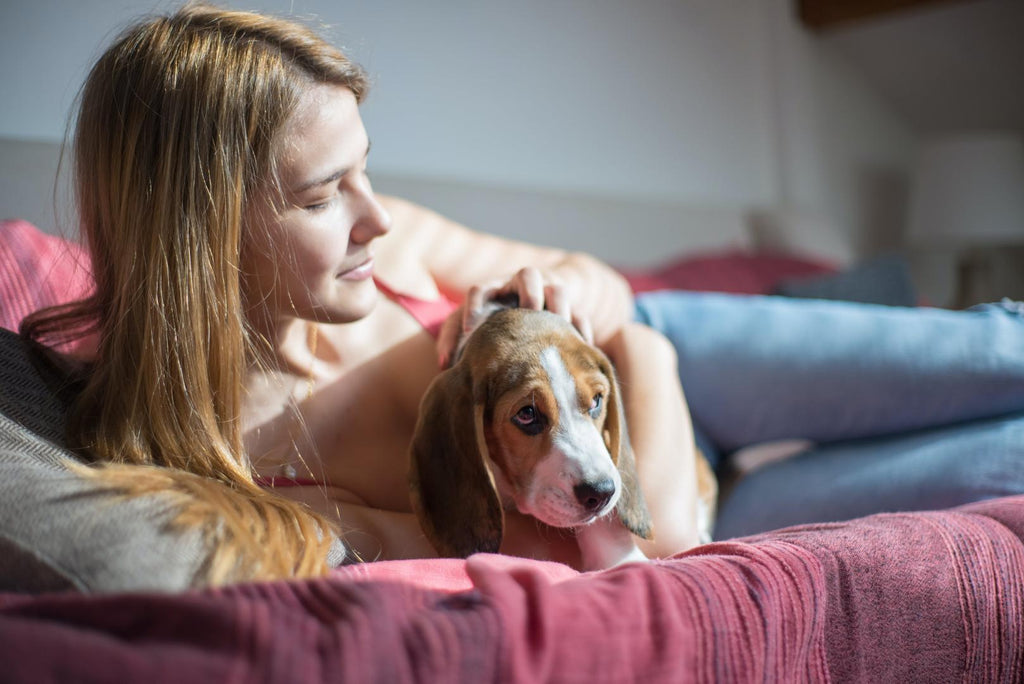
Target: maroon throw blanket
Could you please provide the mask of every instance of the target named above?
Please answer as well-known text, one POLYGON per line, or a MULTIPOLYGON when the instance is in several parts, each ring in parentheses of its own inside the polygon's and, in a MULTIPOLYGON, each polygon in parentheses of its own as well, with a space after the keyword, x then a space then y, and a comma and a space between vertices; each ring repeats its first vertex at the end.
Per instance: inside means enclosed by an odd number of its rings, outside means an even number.
POLYGON ((1024 497, 1010 497, 943 512, 880 515, 845 523, 798 527, 736 541, 707 545, 671 560, 625 566, 600 573, 578 574, 559 565, 482 555, 466 561, 416 561, 359 566, 320 580, 247 585, 182 595, 40 596, 0 595, 0 680, 7 682, 119 681, 166 682, 424 682, 819 681, 1024 682, 1024 497))

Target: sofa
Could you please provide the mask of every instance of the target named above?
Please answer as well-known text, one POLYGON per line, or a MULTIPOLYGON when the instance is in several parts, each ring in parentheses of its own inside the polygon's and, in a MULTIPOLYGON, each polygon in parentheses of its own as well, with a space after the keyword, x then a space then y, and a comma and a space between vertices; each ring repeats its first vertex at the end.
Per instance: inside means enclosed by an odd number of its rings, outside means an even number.
MULTIPOLYGON (((1024 681, 1024 495, 995 498, 945 510, 881 514, 847 521, 799 526, 705 545, 667 559, 582 574, 560 564, 482 554, 465 559, 390 561, 340 566, 321 579, 240 584, 216 589, 193 589, 191 578, 205 554, 199 539, 166 525, 169 513, 159 500, 119 501, 91 488, 66 467, 76 456, 62 443, 66 390, 34 360, 32 347, 11 330, 0 332, 0 681, 315 682, 759 681, 1024 681)), ((36 305, 80 295, 90 286, 78 249, 19 220, 0 223, 0 325, 10 328, 36 305)), ((688 271, 684 259, 668 269, 629 274, 638 289, 688 271)), ((697 267, 720 255, 689 260, 697 267)))

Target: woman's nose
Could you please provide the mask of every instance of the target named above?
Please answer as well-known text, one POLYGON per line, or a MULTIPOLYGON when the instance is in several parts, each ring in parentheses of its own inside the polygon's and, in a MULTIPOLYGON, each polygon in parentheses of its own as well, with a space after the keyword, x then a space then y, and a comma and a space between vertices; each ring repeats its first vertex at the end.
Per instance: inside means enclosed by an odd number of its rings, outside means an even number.
POLYGON ((377 199, 375 194, 369 189, 361 201, 358 216, 351 233, 351 240, 361 243, 365 243, 385 234, 391 229, 392 220, 390 215, 377 199))

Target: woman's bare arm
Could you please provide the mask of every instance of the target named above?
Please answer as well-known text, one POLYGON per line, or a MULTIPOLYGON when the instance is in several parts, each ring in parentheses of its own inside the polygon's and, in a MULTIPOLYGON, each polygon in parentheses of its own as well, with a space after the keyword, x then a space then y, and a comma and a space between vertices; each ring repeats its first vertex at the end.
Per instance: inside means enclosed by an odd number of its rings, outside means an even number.
POLYGON ((391 511, 373 507, 351 501, 354 497, 347 491, 333 487, 302 486, 282 488, 276 491, 281 495, 304 503, 337 524, 338 532, 349 555, 365 561, 436 557, 437 553, 424 535, 414 514, 409 512, 391 511))
MULTIPOLYGON (((385 510, 349 501, 351 494, 334 488, 297 487, 280 490, 282 494, 303 502, 337 523, 339 533, 349 555, 361 561, 393 560, 437 557, 437 553, 424 534, 414 513, 385 510)), ((502 553, 529 558, 558 561, 578 568, 580 564, 579 553, 572 534, 564 530, 554 529, 516 511, 507 511, 504 516, 505 533, 501 548, 502 553)))
POLYGON ((381 196, 380 200, 391 215, 403 252, 416 254, 444 292, 460 302, 471 288, 482 284, 508 281, 526 266, 540 269, 556 279, 575 314, 589 321, 596 342, 601 345, 634 316, 632 293, 627 281, 610 266, 587 254, 537 246, 473 231, 420 206, 395 198, 381 196))
POLYGON ((555 273, 575 312, 592 318, 595 342, 613 359, 622 385, 628 424, 642 485, 654 521, 656 540, 641 545, 647 555, 663 556, 682 551, 698 544, 696 452, 688 408, 678 379, 675 349, 663 335, 645 326, 632 322, 633 309, 632 294, 626 281, 610 267, 587 255, 540 247, 477 233, 423 208, 398 199, 384 199, 396 225, 416 226, 402 236, 403 242, 421 255, 438 284, 451 295, 462 296, 479 282, 507 279, 527 265, 555 273))
POLYGON ((698 516, 697 455, 689 412, 681 385, 678 380, 676 350, 663 335, 643 325, 632 323, 623 327, 608 343, 605 350, 615 366, 622 389, 631 442, 636 456, 639 480, 653 518, 655 538, 650 542, 641 541, 641 548, 647 556, 662 557, 686 550, 699 544, 698 516))

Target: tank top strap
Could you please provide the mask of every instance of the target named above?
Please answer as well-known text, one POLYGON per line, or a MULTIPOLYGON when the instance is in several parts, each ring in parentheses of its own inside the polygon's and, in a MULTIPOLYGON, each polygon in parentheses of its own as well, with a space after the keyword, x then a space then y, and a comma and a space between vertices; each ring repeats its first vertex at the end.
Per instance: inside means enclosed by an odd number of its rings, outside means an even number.
POLYGON ((441 326, 447 318, 458 306, 454 301, 442 294, 438 298, 430 300, 420 298, 396 291, 375 276, 374 281, 379 291, 387 298, 400 306, 408 313, 432 336, 436 338, 439 333, 441 326))

